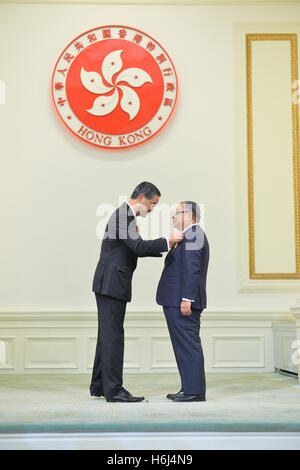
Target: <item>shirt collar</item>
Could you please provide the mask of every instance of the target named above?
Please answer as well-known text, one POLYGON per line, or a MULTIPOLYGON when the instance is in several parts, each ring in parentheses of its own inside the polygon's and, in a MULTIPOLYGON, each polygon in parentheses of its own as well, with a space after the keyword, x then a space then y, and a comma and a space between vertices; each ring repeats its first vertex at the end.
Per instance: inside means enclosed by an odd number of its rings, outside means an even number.
POLYGON ((136 220, 136 214, 133 208, 128 201, 125 201, 130 208, 136 220))
POLYGON ((194 226, 199 225, 198 223, 194 223, 186 227, 183 231, 184 234, 190 227, 194 226))

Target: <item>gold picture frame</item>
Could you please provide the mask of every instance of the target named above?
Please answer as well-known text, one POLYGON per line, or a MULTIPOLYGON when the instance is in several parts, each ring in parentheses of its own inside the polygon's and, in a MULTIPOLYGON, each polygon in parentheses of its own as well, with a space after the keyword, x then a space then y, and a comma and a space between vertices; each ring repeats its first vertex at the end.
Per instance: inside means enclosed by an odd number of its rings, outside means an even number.
POLYGON ((246 33, 246 78, 247 82, 246 86, 247 102, 247 157, 248 191, 248 224, 249 246, 249 278, 262 280, 279 279, 300 279, 300 219, 299 215, 300 205, 300 183, 299 142, 299 119, 298 104, 293 103, 291 97, 292 127, 293 169, 294 218, 295 222, 295 262, 296 272, 280 273, 269 272, 260 273, 256 272, 255 263, 254 199, 253 156, 253 125, 252 102, 252 45, 253 41, 290 41, 291 85, 291 95, 292 93, 292 83, 298 80, 298 58, 297 33, 246 33))

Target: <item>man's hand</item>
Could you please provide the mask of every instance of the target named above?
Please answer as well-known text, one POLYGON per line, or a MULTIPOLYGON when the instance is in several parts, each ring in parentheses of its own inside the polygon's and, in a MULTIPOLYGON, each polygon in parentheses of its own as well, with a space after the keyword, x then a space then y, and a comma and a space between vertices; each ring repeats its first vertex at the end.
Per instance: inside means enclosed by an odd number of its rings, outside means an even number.
POLYGON ((174 231, 170 234, 169 241, 170 248, 172 248, 176 243, 180 243, 183 240, 184 236, 183 232, 176 229, 174 229, 174 231))
POLYGON ((186 301, 182 300, 180 309, 183 316, 190 316, 191 314, 191 301, 186 301))

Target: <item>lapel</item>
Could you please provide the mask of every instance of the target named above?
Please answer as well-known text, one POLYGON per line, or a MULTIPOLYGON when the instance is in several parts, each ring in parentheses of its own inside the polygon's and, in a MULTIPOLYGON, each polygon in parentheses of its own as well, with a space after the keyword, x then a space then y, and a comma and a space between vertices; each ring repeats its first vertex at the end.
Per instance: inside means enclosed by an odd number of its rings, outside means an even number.
MULTIPOLYGON (((179 244, 176 244, 175 246, 171 248, 171 249, 168 253, 165 259, 165 267, 169 261, 172 258, 170 257, 176 256, 177 252, 177 251, 179 248, 179 244)), ((183 243, 182 241, 181 244, 183 243)))

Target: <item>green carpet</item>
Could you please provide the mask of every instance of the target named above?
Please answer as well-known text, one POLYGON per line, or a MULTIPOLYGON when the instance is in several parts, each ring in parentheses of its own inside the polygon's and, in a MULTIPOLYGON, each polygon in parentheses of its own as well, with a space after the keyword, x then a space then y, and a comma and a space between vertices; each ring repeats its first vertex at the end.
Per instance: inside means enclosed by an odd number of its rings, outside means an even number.
POLYGON ((146 401, 139 403, 122 404, 118 403, 107 403, 104 398, 91 397, 89 393, 90 375, 50 374, 14 375, 6 374, 0 376, 0 433, 67 432, 160 432, 187 432, 191 431, 238 432, 300 432, 300 386, 295 378, 274 373, 254 374, 217 374, 207 374, 207 402, 175 403, 165 398, 166 393, 179 391, 179 382, 177 374, 124 374, 124 385, 131 393, 146 396, 146 401))

